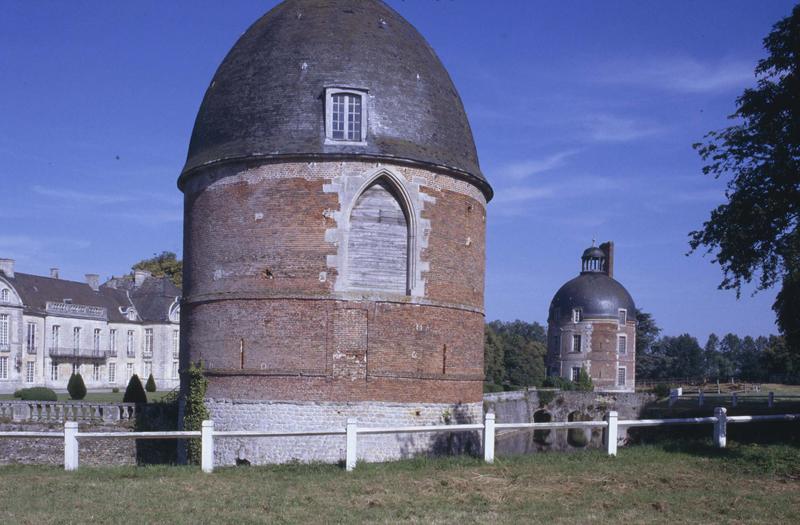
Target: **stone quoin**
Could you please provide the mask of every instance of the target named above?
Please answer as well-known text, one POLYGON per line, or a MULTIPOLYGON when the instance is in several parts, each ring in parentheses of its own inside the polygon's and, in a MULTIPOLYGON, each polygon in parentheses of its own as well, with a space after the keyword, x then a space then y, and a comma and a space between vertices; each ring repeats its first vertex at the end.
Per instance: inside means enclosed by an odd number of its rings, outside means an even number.
MULTIPOLYGON (((397 13, 378 0, 286 0, 253 24, 228 53, 208 87, 194 126, 187 161, 178 182, 185 199, 181 369, 202 361, 208 382, 206 402, 217 429, 298 429, 344 427, 348 417, 357 417, 360 426, 433 424, 482 421, 485 237, 486 207, 493 191, 481 172, 467 116, 449 75, 423 37, 397 13)), ((344 439, 307 437, 287 439, 224 439, 217 446, 217 464, 323 460, 343 460, 344 439)), ((359 460, 382 460, 476 445, 467 439, 419 433, 406 436, 369 436, 360 443, 359 460)))

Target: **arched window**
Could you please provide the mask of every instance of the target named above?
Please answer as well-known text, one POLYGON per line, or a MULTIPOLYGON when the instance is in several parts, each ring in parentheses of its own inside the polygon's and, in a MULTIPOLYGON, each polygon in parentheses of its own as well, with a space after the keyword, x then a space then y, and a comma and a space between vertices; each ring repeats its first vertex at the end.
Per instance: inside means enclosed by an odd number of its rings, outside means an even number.
POLYGON ((363 191, 352 208, 347 247, 347 268, 349 285, 353 288, 390 292, 404 294, 408 294, 409 219, 395 188, 386 178, 381 177, 363 191))

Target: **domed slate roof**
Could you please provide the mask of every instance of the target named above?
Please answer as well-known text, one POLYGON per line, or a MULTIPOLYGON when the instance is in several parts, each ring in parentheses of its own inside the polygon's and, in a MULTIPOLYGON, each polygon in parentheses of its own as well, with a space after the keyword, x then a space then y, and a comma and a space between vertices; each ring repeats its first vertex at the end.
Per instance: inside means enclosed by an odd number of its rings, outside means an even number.
POLYGON ((562 320, 570 318, 573 309, 580 308, 584 318, 605 319, 616 319, 620 308, 627 309, 629 319, 634 317, 635 305, 630 293, 618 282, 604 273, 596 272, 585 272, 564 284, 557 292, 551 302, 549 313, 549 319, 554 321, 554 312, 557 307, 562 320))
POLYGON ((460 98, 448 74, 431 47, 412 25, 379 0, 286 0, 255 22, 235 44, 215 73, 198 113, 179 187, 193 170, 220 162, 265 159, 349 158, 392 159, 440 168, 477 186, 490 199, 493 191, 480 170, 472 133, 460 98), (326 144, 324 94, 326 87, 366 90, 368 122, 365 146, 326 144))

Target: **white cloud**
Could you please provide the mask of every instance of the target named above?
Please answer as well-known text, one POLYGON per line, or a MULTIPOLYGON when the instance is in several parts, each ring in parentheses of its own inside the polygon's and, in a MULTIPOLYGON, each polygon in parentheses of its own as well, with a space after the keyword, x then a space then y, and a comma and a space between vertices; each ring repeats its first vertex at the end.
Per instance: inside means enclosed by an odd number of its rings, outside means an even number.
POLYGON ((743 86, 754 81, 754 64, 746 61, 723 60, 717 63, 701 62, 692 58, 682 57, 681 58, 663 59, 654 58, 647 62, 613 62, 605 65, 597 74, 597 80, 611 84, 623 84, 688 93, 701 93, 722 91, 743 86))
POLYGON ((660 133, 664 130, 659 126, 628 117, 622 117, 606 114, 595 114, 587 117, 583 123, 591 140, 598 142, 628 142, 652 136, 660 133))
POLYGON ((42 196, 75 202, 101 204, 116 204, 134 201, 136 199, 132 196, 124 194, 120 195, 83 192, 51 187, 45 187, 38 185, 32 186, 32 191, 42 196))
POLYGON ((579 152, 576 150, 567 150, 555 153, 544 158, 536 159, 531 159, 508 164, 500 168, 497 172, 498 175, 513 179, 523 179, 532 175, 552 170, 562 166, 568 158, 579 152))

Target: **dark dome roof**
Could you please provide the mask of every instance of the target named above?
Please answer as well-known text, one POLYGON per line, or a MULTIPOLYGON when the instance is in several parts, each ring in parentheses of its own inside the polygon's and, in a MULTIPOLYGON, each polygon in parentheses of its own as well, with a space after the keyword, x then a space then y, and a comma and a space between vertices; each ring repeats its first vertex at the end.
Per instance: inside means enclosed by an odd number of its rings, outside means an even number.
POLYGON ((602 249, 598 247, 593 246, 586 249, 583 253, 582 258, 592 258, 590 257, 599 258, 606 258, 606 254, 602 249))
POLYGON ((436 167, 473 183, 490 199, 493 192, 480 170, 472 134, 463 106, 449 75, 430 46, 411 24, 379 0, 286 0, 255 22, 236 43, 219 67, 205 95, 194 125, 187 160, 178 185, 196 168, 226 161, 289 158, 347 158, 355 156, 379 159, 394 159, 436 167), (368 128, 366 146, 325 145, 324 94, 325 87, 359 88, 367 91, 368 128))
POLYGON ((629 318, 633 317, 635 309, 634 301, 626 289, 618 282, 604 273, 584 273, 564 284, 555 295, 550 306, 549 319, 553 321, 555 308, 559 308, 561 319, 569 318, 573 309, 580 308, 585 318, 618 318, 618 309, 623 308, 627 310, 629 318))

